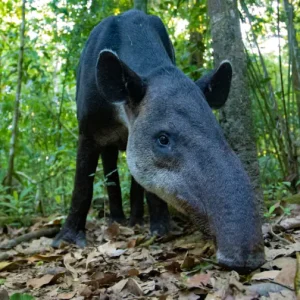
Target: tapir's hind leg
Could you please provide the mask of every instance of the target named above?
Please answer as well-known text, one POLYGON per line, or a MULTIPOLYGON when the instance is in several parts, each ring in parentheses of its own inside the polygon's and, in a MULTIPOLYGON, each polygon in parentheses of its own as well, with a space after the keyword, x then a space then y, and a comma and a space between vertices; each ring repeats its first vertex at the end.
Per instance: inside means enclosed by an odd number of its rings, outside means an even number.
POLYGON ((122 224, 126 221, 124 214, 122 206, 122 200, 120 184, 118 171, 117 166, 118 152, 118 148, 114 146, 107 146, 101 151, 101 155, 106 182, 109 199, 110 215, 111 222, 115 221, 122 224))
POLYGON ((133 177, 132 177, 131 181, 130 200, 130 205, 131 209, 130 214, 130 226, 134 226, 136 224, 143 224, 144 206, 144 189, 137 183, 133 177))
POLYGON ((76 172, 74 188, 72 198, 71 208, 67 219, 63 227, 51 245, 58 248, 62 241, 73 243, 80 247, 84 247, 86 245, 85 232, 85 227, 87 215, 90 207, 93 191, 93 187, 94 173, 95 173, 99 157, 99 149, 93 139, 80 134, 78 145, 76 167, 76 172))
POLYGON ((154 194, 147 191, 146 196, 148 206, 150 221, 150 229, 152 234, 155 234, 160 236, 164 235, 168 233, 170 229, 170 219, 169 214, 168 207, 167 203, 162 200, 154 194))

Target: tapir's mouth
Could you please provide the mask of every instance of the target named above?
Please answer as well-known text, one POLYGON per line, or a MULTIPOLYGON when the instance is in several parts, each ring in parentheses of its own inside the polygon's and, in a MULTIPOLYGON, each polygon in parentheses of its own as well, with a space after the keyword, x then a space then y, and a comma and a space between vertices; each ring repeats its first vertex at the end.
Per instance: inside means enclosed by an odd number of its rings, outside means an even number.
MULTIPOLYGON (((214 218, 214 215, 208 216, 203 201, 199 206, 195 206, 195 202, 190 202, 180 197, 174 197, 172 201, 168 201, 171 205, 175 206, 176 209, 184 214, 189 216, 200 231, 209 236, 213 239, 217 249, 217 258, 218 264, 226 269, 234 270, 241 274, 247 274, 261 266, 265 262, 264 253, 263 241, 255 238, 251 243, 250 235, 249 238, 249 245, 242 249, 240 244, 232 237, 226 239, 226 228, 218 228, 217 232, 221 229, 224 234, 216 234, 216 230, 212 227, 213 221, 209 218, 214 218), (228 241, 224 246, 224 241, 222 241, 222 248, 226 247, 224 251, 218 247, 218 239, 225 239, 228 241), (256 246, 252 248, 252 242, 253 242, 256 246)), ((243 240, 247 239, 246 235, 243 240)), ((257 232, 258 236, 259 232, 257 232)))
POLYGON ((237 257, 230 257, 224 256, 218 249, 217 254, 217 256, 218 264, 226 269, 234 270, 241 274, 247 274, 253 271, 258 268, 265 263, 264 252, 254 253, 248 255, 247 258, 242 260, 237 257))

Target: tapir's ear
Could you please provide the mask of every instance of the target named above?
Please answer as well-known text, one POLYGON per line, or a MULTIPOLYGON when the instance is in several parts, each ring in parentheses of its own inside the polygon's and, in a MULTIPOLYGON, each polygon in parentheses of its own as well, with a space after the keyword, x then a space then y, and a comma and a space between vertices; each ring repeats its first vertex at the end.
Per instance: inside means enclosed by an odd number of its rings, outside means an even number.
POLYGON ((230 87, 232 76, 232 67, 229 61, 223 61, 217 69, 211 72, 195 82, 200 88, 204 94, 209 105, 213 108, 217 109, 223 106, 227 100, 230 89, 230 87))
POLYGON ((142 78, 139 76, 132 70, 120 59, 116 53, 110 50, 104 50, 100 52, 99 57, 97 62, 96 73, 96 78, 98 87, 101 94, 106 100, 112 103, 127 103, 132 102, 137 103, 142 100, 145 94, 146 89, 146 85, 142 78))

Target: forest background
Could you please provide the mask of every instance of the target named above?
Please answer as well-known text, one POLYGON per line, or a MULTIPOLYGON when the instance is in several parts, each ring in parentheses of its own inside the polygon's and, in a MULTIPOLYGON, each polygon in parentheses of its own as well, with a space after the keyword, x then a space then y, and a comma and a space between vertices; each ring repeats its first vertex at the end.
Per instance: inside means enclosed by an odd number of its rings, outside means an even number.
MULTIPOLYGON (((75 101, 75 76, 80 54, 92 28, 105 17, 121 13, 133 7, 134 3, 130 0, 30 0, 26 1, 2 0, 0 4, 0 195, 0 217, 7 222, 7 218, 18 219, 38 214, 45 216, 55 213, 64 214, 69 208, 73 187, 78 128, 77 127, 75 101)), ((283 198, 299 192, 300 188, 299 172, 300 142, 300 52, 299 48, 300 32, 300 5, 298 1, 292 0, 275 1, 239 0, 238 4, 240 23, 247 63, 247 77, 239 79, 247 83, 251 108, 252 122, 250 130, 254 130, 260 174, 259 179, 261 183, 265 202, 270 206, 283 198)), ((213 50, 208 6, 211 1, 195 0, 184 1, 148 0, 148 13, 158 15, 166 25, 175 49, 177 66, 186 74, 196 80, 214 67, 213 50)), ((119 168, 124 203, 128 204, 130 185, 130 174, 126 165, 126 153, 119 155, 119 168)), ((106 199, 105 179, 99 162, 94 185, 94 199, 106 199)), ((248 112, 240 111, 241 116, 248 112)))

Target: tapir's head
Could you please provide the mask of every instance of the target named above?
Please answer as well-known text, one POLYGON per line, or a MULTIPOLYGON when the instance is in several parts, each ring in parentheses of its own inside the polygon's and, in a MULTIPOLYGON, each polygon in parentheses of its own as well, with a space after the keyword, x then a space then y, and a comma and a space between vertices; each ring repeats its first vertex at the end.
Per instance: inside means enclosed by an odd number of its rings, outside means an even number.
POLYGON ((242 272, 248 272, 260 266, 264 260, 263 243, 259 213, 255 205, 254 196, 250 182, 238 158, 229 147, 213 114, 211 108, 219 108, 226 102, 229 92, 232 74, 230 62, 224 62, 214 71, 196 82, 191 80, 175 67, 171 65, 154 70, 147 78, 142 78, 134 72, 112 52, 104 50, 100 54, 97 67, 98 87, 107 101, 124 106, 128 118, 129 136, 127 147, 127 159, 130 171, 135 178, 146 190, 150 191, 172 205, 192 216, 196 224, 207 223, 211 232, 215 237, 217 249, 217 259, 221 265, 242 272))

